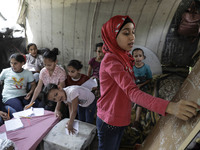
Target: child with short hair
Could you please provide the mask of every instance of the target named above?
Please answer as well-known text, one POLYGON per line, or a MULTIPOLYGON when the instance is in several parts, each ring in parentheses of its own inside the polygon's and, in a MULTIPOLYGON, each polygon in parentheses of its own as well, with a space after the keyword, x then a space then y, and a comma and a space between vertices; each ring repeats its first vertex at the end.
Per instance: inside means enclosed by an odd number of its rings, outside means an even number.
MULTIPOLYGON (((140 48, 136 48, 132 51, 132 55, 134 59, 135 65, 133 67, 135 78, 135 82, 139 89, 147 93, 149 88, 148 83, 150 83, 152 79, 152 73, 150 68, 149 65, 144 63, 143 60, 147 57, 144 55, 144 51, 140 48)), ((134 122, 133 123, 132 129, 136 130, 137 131, 142 131, 143 129, 141 124, 140 123, 140 116, 142 111, 142 107, 138 105, 136 105, 136 117, 134 122)))
POLYGON ((30 71, 32 71, 35 81, 38 82, 39 78, 39 74, 40 70, 44 67, 43 63, 43 59, 42 55, 38 54, 38 50, 36 45, 35 43, 32 43, 28 44, 27 48, 28 54, 26 54, 26 64, 24 65, 24 69, 26 69, 30 71))
MULTIPOLYGON (((30 102, 30 98, 33 93, 36 86, 36 84, 34 80, 32 72, 29 71, 22 68, 22 67, 25 63, 25 59, 24 56, 18 53, 15 53, 10 56, 10 63, 11 67, 9 68, 3 69, 0 75, 0 80, 4 81, 4 84, 2 94, 3 99, 2 100, 4 104, 9 106, 16 110, 18 113, 18 111, 22 111, 25 105, 26 105, 30 102), (31 87, 30 91, 27 94, 26 88, 27 90, 27 84, 30 83, 31 87)), ((38 102, 33 105, 35 106, 39 105, 38 104, 38 102)))
POLYGON ((93 117, 87 119, 90 120, 94 119, 94 114, 92 115, 88 113, 93 113, 89 111, 94 104, 95 95, 88 89, 84 87, 75 85, 73 86, 69 86, 65 88, 58 87, 57 85, 53 84, 48 84, 44 89, 47 99, 55 102, 59 102, 63 101, 65 104, 69 104, 68 105, 70 116, 70 118, 66 126, 68 128, 70 135, 71 133, 74 134, 75 132, 75 130, 73 128, 73 123, 77 113, 78 104, 79 105, 89 110, 84 114, 86 118, 89 117, 93 117))
POLYGON ((173 115, 183 120, 187 120, 197 114, 196 109, 200 107, 196 102, 190 101, 181 100, 177 102, 171 102, 155 97, 144 92, 139 89, 133 80, 134 76, 133 67, 133 63, 134 61, 131 54, 129 53, 132 49, 135 41, 135 25, 133 21, 129 16, 124 16, 118 15, 109 19, 102 27, 101 34, 102 32, 102 38, 104 42, 103 48, 102 48, 105 55, 101 63, 100 72, 100 84, 101 96, 97 102, 97 117, 96 121, 98 137, 98 149, 100 150, 104 149, 115 150, 119 149, 121 139, 123 135, 124 129, 130 124, 131 116, 132 103, 135 103, 150 110, 158 113, 164 116, 167 114, 173 115))
POLYGON ((97 43, 96 46, 96 51, 95 49, 97 56, 92 58, 89 62, 88 70, 87 75, 90 77, 94 77, 98 79, 99 79, 99 72, 101 60, 103 59, 104 53, 103 54, 102 49, 103 43, 101 42, 99 43, 97 43))
MULTIPOLYGON (((64 69, 58 65, 57 66, 58 59, 57 61, 58 50, 59 49, 55 48, 52 50, 46 50, 43 55, 43 62, 45 67, 40 71, 39 80, 39 81, 35 90, 32 98, 30 104, 33 103, 40 93, 42 91, 43 85, 46 86, 50 83, 53 83, 64 88, 65 86, 66 73, 64 69)), ((46 109, 53 111, 55 110, 55 103, 51 103, 50 106, 45 106, 45 110, 46 109)), ((58 103, 56 107, 58 107, 59 110, 60 108, 60 103, 58 103)), ((57 114, 60 116, 62 115, 57 114)), ((25 109, 27 107, 26 105, 25 109)), ((58 113, 56 112, 55 112, 56 114, 58 113)))

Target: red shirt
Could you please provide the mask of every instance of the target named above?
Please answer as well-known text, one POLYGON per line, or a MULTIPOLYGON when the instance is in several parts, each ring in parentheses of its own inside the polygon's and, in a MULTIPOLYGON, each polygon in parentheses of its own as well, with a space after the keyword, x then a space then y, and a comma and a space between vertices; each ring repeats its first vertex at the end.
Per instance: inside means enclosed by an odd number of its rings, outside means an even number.
POLYGON ((130 124, 131 114, 131 103, 133 102, 152 111, 156 112, 160 114, 165 115, 165 111, 169 102, 160 98, 157 98, 139 90, 135 83, 134 84, 133 78, 128 71, 125 71, 124 67, 119 58, 119 57, 114 54, 110 53, 106 53, 101 63, 100 70, 100 83, 101 97, 98 99, 97 104, 97 113, 98 117, 108 124, 115 126, 126 126, 130 124))
POLYGON ((89 79, 90 79, 87 75, 81 74, 81 76, 79 80, 77 81, 72 80, 72 78, 68 75, 67 74, 67 79, 65 80, 65 84, 66 86, 77 85, 81 85, 89 79))

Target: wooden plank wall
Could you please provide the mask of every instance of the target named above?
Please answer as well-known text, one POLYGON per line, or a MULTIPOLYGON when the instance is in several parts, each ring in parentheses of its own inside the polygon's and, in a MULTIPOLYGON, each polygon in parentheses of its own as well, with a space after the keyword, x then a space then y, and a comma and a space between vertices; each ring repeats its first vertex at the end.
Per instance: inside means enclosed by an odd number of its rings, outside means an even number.
POLYGON ((84 67, 82 72, 86 73, 88 62, 92 57, 96 56, 95 49, 95 44, 102 41, 101 36, 101 27, 109 18, 115 15, 128 15, 133 19, 136 24, 136 39, 135 44, 146 47, 154 52, 160 59, 165 40, 166 35, 175 12, 181 0, 111 0, 25 0, 29 3, 27 18, 27 31, 31 31, 32 35, 28 34, 28 42, 33 42, 37 44, 39 48, 43 47, 47 47, 51 49, 54 47, 58 47, 61 53, 58 58, 60 64, 67 64, 72 59, 77 59, 82 61, 84 67))

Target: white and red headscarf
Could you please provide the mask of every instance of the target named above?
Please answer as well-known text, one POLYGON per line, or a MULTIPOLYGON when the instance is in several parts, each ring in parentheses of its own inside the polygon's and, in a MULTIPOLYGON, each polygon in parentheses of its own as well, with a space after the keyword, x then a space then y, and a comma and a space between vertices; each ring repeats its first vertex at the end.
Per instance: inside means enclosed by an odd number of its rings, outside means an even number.
POLYGON ((128 71, 133 77, 133 70, 134 60, 131 54, 128 52, 120 48, 117 43, 116 38, 118 34, 121 29, 121 27, 125 25, 125 24, 129 22, 125 22, 125 20, 128 18, 133 24, 135 28, 135 25, 133 21, 129 16, 124 16, 118 15, 109 19, 103 26, 101 31, 103 42, 104 40, 104 44, 102 49, 104 53, 112 53, 116 55, 121 58, 121 61, 124 66, 126 71, 128 71))

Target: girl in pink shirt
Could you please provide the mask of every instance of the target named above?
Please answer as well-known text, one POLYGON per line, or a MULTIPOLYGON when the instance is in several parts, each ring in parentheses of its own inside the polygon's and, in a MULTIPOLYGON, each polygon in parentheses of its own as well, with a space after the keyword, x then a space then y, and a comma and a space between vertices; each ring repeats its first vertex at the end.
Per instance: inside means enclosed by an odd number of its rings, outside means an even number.
MULTIPOLYGON (((38 96, 39 94, 42 90, 43 85, 45 86, 51 83, 58 85, 60 87, 64 88, 65 86, 66 73, 64 69, 61 67, 57 65, 58 60, 57 62, 58 49, 56 48, 54 48, 54 49, 50 51, 50 50, 45 51, 45 52, 43 55, 44 66, 45 66, 40 72, 39 81, 35 90, 32 98, 30 104, 33 103, 38 96)), ((49 108, 46 107, 46 109, 54 110, 59 110, 61 104, 57 102, 56 108, 58 108, 59 109, 55 109, 55 105, 56 103, 50 104, 54 106, 52 106, 49 108)), ((55 111, 56 115, 61 116, 60 112, 56 112, 55 111)))
POLYGON ((103 25, 101 32, 104 43, 103 47, 103 51, 105 54, 104 58, 101 63, 100 70, 100 84, 101 96, 97 102, 97 120, 96 122, 99 142, 98 143, 98 150, 115 150, 119 149, 121 138, 123 134, 124 128, 130 124, 131 114, 131 107, 133 102, 152 111, 156 112, 162 115, 171 114, 183 120, 187 120, 197 114, 196 109, 200 107, 195 102, 189 101, 180 100, 179 102, 171 102, 158 98, 152 96, 140 90, 139 89, 133 80, 134 75, 133 70, 133 59, 129 52, 133 49, 133 45, 135 41, 135 25, 132 19, 128 16, 118 16, 113 17, 103 25))

